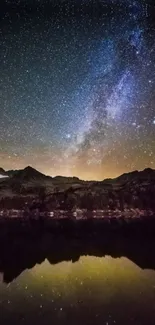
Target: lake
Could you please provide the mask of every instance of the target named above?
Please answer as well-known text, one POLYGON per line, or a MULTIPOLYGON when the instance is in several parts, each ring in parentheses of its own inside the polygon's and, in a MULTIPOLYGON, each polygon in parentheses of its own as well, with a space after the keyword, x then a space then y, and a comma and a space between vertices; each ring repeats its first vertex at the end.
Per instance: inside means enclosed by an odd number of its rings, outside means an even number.
MULTIPOLYGON (((155 325, 155 271, 146 269, 144 270, 132 261, 126 257, 114 258, 110 256, 101 257, 89 256, 81 256, 75 262, 69 261, 62 261, 51 265, 47 258, 34 266, 29 264, 27 269, 25 264, 25 270, 21 269, 11 283, 4 283, 3 273, 0 274, 0 299, 1 321, 1 325, 15 325, 24 324, 28 325, 35 324, 50 324, 57 325, 61 324, 72 325, 93 325, 97 324, 108 325, 116 324, 123 325, 155 325)), ((9 267, 11 271, 11 265, 9 267)))

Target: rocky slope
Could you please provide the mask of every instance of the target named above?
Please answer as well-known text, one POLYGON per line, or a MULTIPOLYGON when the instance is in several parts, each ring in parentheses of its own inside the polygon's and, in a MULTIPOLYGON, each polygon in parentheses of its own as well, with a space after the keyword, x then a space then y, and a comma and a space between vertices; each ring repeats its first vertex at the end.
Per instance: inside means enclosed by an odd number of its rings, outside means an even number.
POLYGON ((43 203, 45 208, 49 210, 54 209, 65 209, 69 210, 76 208, 92 210, 99 209, 109 209, 113 210, 117 209, 124 210, 124 208, 134 208, 155 210, 155 170, 149 168, 142 171, 135 171, 124 174, 114 179, 109 179, 98 182, 99 181, 83 181, 76 177, 61 177, 63 176, 52 177, 46 176, 38 171, 29 166, 22 170, 6 171, 0 168, 0 174, 4 176, 9 176, 0 179, 0 208, 22 208, 25 204, 32 205, 32 201, 37 202, 37 206, 43 203))

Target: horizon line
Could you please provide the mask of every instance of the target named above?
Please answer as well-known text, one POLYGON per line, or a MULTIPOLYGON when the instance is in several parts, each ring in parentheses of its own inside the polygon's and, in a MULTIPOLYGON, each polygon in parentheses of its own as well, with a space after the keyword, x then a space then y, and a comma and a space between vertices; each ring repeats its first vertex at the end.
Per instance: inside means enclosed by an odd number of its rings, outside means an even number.
POLYGON ((77 176, 73 175, 75 176, 69 176, 61 175, 59 174, 55 176, 50 176, 52 175, 45 174, 39 170, 35 168, 30 165, 28 165, 23 168, 15 169, 10 169, 6 170, 2 167, 0 167, 0 169, 2 169, 6 172, 8 172, 12 170, 13 171, 20 171, 24 170, 29 167, 30 168, 31 168, 42 174, 47 177, 55 178, 57 177, 72 178, 76 178, 82 181, 89 182, 101 182, 105 180, 114 179, 115 179, 125 174, 128 174, 134 172, 141 172, 148 169, 153 170, 155 170, 155 169, 150 167, 146 167, 143 169, 138 170, 138 169, 133 170, 126 172, 123 173, 118 175, 119 176, 113 177, 104 178, 100 180, 89 179, 91 180, 86 180, 82 179, 77 176))

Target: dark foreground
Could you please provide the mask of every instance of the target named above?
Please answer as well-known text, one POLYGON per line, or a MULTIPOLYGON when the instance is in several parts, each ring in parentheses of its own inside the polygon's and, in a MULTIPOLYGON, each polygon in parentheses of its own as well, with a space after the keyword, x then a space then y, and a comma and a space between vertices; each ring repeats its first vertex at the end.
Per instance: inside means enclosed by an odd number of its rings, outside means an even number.
POLYGON ((153 219, 147 220, 118 221, 114 219, 108 220, 73 220, 69 219, 54 220, 48 219, 39 221, 19 219, 1 221, 0 226, 0 318, 2 325, 28 325, 32 324, 43 325, 55 324, 64 325, 155 325, 155 227, 153 219))
POLYGON ((155 221, 152 217, 150 220, 133 220, 129 222, 122 219, 121 223, 114 219, 110 221, 101 219, 83 220, 72 220, 68 219, 54 220, 42 220, 38 221, 34 220, 29 221, 18 219, 3 221, 1 219, 0 228, 0 270, 3 274, 3 281, 9 283, 26 269, 31 268, 38 263, 42 263, 46 258, 52 265, 64 261, 70 261, 74 262, 79 260, 80 256, 86 255, 102 257, 108 255, 115 257, 119 257, 124 256, 131 260, 142 268, 155 269, 155 221))

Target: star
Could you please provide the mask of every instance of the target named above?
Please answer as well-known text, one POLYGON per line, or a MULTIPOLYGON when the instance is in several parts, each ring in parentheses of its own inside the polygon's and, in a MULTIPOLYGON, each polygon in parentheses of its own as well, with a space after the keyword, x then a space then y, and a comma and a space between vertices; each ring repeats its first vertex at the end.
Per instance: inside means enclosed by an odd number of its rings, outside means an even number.
POLYGON ((140 170, 146 167, 155 168, 155 162, 152 158, 155 154, 154 131, 155 119, 154 115, 155 61, 155 27, 153 13, 154 8, 150 2, 137 0, 133 1, 100 1, 99 8, 99 17, 96 10, 88 10, 94 6, 94 1, 58 1, 57 7, 53 1, 36 2, 36 9, 32 16, 19 0, 12 9, 10 0, 1 10, 2 19, 1 28, 1 45, 0 86, 1 91, 0 156, 1 165, 5 169, 21 169, 29 165, 50 176, 60 175, 69 176, 77 176, 83 179, 98 179, 111 178, 135 169, 140 170), (146 157, 144 151, 154 153, 146 157), (18 25, 15 21, 14 14, 18 21, 18 25), (61 14, 57 15, 58 7, 61 14))

